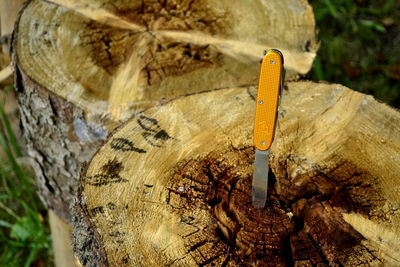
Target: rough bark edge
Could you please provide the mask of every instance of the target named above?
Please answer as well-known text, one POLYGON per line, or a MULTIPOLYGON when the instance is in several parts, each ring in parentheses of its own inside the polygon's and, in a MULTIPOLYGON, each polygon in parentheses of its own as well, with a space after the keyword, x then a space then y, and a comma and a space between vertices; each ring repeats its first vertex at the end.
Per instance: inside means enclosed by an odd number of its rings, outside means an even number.
MULTIPOLYGON (((23 103, 24 99, 30 101, 33 94, 47 100, 50 104, 49 110, 54 108, 53 105, 55 103, 62 104, 63 108, 68 109, 72 117, 86 122, 86 112, 67 100, 44 87, 31 77, 23 72, 19 67, 19 60, 16 51, 17 49, 18 27, 21 17, 25 10, 32 0, 26 0, 18 13, 11 40, 11 45, 12 65, 14 69, 14 76, 15 90, 18 95, 20 119, 20 128, 23 128, 23 124, 24 115, 23 108, 29 103, 23 103), (27 82, 31 85, 26 86, 27 82), (31 91, 30 94, 27 90, 31 91)), ((71 222, 71 205, 74 192, 65 192, 57 184, 57 179, 52 179, 44 168, 44 163, 33 156, 33 163, 36 174, 36 181, 39 196, 46 207, 53 210, 56 214, 67 222, 71 222), (48 186, 51 182, 56 189, 53 193, 48 186), (69 194, 71 194, 71 200, 63 198, 69 194), (41 194, 41 190, 47 193, 41 194)), ((68 178, 68 183, 61 186, 75 189, 80 166, 82 162, 80 162, 70 154, 70 158, 76 162, 77 168, 77 173, 73 173, 68 178)), ((77 140, 72 140, 68 138, 68 132, 62 132, 60 129, 59 136, 69 140, 69 142, 78 144, 79 150, 92 146, 97 149, 96 145, 92 142, 87 142, 82 144, 77 140)), ((40 154, 37 149, 26 146, 23 150, 24 154, 29 154, 29 152, 40 154)), ((23 143, 28 144, 35 144, 36 142, 29 141, 26 131, 22 131, 23 143)), ((65 117, 55 116, 54 124, 65 123, 65 117)), ((67 169, 65 164, 62 166, 58 166, 57 170, 59 173, 62 168, 67 169)), ((97 142, 99 147, 103 142, 97 142)), ((63 110, 58 111, 63 113, 63 110)))
POLYGON ((86 175, 87 167, 89 166, 86 162, 82 164, 81 173, 78 182, 78 186, 74 203, 73 217, 72 221, 73 227, 72 237, 73 243, 73 250, 78 257, 82 265, 88 267, 109 266, 107 256, 104 247, 101 246, 101 241, 102 239, 94 224, 89 218, 85 197, 83 193, 83 180, 86 175))
MULTIPOLYGON (((21 73, 19 67, 15 66, 16 89, 18 94, 19 109, 20 117, 20 126, 23 138, 23 142, 26 144, 24 153, 29 155, 33 160, 32 165, 35 171, 36 184, 40 198, 47 208, 54 210, 56 214, 68 222, 71 222, 70 209, 68 195, 75 193, 62 188, 74 188, 76 181, 73 174, 63 179, 69 182, 60 184, 58 177, 53 177, 55 172, 61 174, 65 174, 65 169, 75 167, 73 165, 80 165, 81 163, 71 155, 76 151, 69 151, 69 158, 76 164, 66 166, 62 166, 57 164, 57 168, 50 168, 54 170, 49 173, 48 168, 53 164, 47 158, 51 159, 54 158, 37 147, 40 141, 31 134, 24 126, 28 122, 24 122, 35 111, 27 112, 33 95, 37 96, 50 103, 57 102, 61 103, 73 114, 79 113, 78 118, 84 119, 85 114, 70 103, 56 97, 50 92, 42 88, 36 83, 28 77, 21 73), (27 82, 32 83, 32 86, 25 86, 27 82)), ((63 139, 68 139, 68 135, 60 130, 57 133, 59 142, 63 139)), ((36 125, 31 129, 37 129, 44 125, 38 121, 44 118, 39 115, 37 120, 30 118, 37 121, 38 125, 36 125)), ((55 117, 54 124, 65 123, 64 118, 55 117)), ((69 142, 79 144, 79 151, 86 145, 69 139, 69 142)), ((53 140, 52 144, 56 146, 57 140, 53 140)))

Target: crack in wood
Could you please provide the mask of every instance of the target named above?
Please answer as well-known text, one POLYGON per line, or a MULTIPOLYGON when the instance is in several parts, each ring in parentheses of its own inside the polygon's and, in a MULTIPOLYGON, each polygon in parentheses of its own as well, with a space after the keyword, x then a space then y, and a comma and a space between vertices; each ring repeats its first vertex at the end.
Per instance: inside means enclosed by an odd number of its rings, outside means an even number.
MULTIPOLYGON (((225 22, 226 18, 220 15, 214 14, 207 6, 195 1, 188 5, 184 0, 173 5, 169 3, 164 6, 161 2, 142 1, 140 6, 131 6, 126 3, 122 6, 111 4, 106 7, 111 13, 121 18, 125 18, 130 22, 145 26, 146 31, 141 33, 152 37, 146 45, 144 52, 140 54, 138 59, 140 63, 135 65, 140 68, 140 84, 151 85, 161 81, 166 76, 176 76, 190 72, 200 68, 216 66, 221 55, 213 46, 201 45, 173 40, 163 37, 161 41, 154 33, 160 31, 198 31, 210 34, 221 33, 225 22), (191 12, 183 11, 188 8, 191 12)), ((137 43, 139 32, 135 32, 125 29, 119 29, 94 21, 86 22, 86 30, 80 35, 84 45, 90 47, 90 55, 96 64, 103 68, 111 75, 116 73, 121 65, 125 63, 133 46, 137 43)))

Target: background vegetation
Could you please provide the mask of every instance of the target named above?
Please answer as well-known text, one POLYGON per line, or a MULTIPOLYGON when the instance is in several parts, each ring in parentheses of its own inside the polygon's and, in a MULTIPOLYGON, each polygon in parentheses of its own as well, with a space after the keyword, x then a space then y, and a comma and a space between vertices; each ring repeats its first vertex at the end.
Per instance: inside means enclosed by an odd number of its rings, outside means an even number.
MULTIPOLYGON (((378 0, 374 1, 360 0, 309 0, 314 9, 321 42, 321 46, 311 72, 306 78, 317 81, 324 80, 343 84, 355 90, 372 95, 376 98, 398 108, 400 105, 400 0, 378 0)), ((51 266, 53 262, 47 214, 36 194, 36 190, 31 173, 22 167, 24 161, 10 123, 3 109, 3 98, 0 102, 0 200, 0 266, 51 266)))
MULTIPOLYGON (((13 266, 45 266, 51 264, 52 258, 52 253, 49 227, 47 221, 47 214, 36 193, 36 188, 32 173, 27 169, 23 167, 26 160, 22 155, 15 135, 8 117, 5 113, 4 108, 4 98, 0 103, 0 145, 1 149, 0 174, 0 266, 4 267, 13 266)), ((9 87, 5 90, 13 89, 9 87)))
POLYGON ((308 78, 312 80, 324 80, 343 84, 351 88, 373 96, 377 99, 398 108, 400 108, 400 0, 394 0, 309 0, 314 10, 317 25, 319 29, 319 37, 321 44, 318 54, 308 78))

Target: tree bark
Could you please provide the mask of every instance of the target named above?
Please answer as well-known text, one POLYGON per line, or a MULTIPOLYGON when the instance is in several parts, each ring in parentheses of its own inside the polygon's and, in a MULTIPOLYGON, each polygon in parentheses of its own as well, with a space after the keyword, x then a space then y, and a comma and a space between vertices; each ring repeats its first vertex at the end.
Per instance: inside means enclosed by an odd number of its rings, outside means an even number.
POLYGON ((287 64, 288 78, 293 79, 310 69, 317 47, 315 39, 315 23, 311 7, 303 0, 269 1, 267 6, 264 1, 227 1, 200 0, 196 1, 89 1, 48 1, 32 0, 27 2, 20 15, 14 35, 13 50, 24 137, 28 145, 28 153, 34 159, 40 196, 50 209, 67 221, 71 221, 71 215, 68 207, 72 200, 81 163, 89 159, 111 131, 120 123, 136 112, 154 105, 162 98, 173 98, 179 95, 218 88, 243 86, 256 83, 258 72, 258 61, 263 49, 274 47, 282 50, 287 64))
POLYGON ((351 90, 341 85, 306 82, 289 82, 283 96, 276 135, 269 160, 271 168, 267 205, 263 210, 251 206, 251 186, 254 152, 252 141, 252 124, 254 113, 255 87, 223 89, 182 97, 139 113, 116 130, 91 159, 81 177, 75 210, 74 239, 75 250, 84 266, 356 266, 364 265, 383 266, 398 266, 400 262, 400 212, 399 180, 400 166, 400 113, 368 96, 351 90))

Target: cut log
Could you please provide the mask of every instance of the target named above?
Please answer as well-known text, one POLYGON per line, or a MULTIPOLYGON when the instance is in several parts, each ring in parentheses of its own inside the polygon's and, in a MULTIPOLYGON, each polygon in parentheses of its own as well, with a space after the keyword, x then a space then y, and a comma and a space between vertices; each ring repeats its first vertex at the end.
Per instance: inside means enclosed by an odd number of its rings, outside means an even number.
POLYGON ((340 266, 398 266, 400 262, 400 185, 400 113, 368 96, 351 90, 341 85, 306 82, 290 82, 284 92, 275 141, 272 146, 269 162, 272 169, 267 204, 263 210, 251 206, 251 184, 254 154, 252 131, 256 91, 254 87, 215 90, 179 98, 138 114, 116 130, 93 157, 81 177, 75 211, 74 238, 75 250, 84 266, 340 266))
POLYGON ((315 39, 315 23, 311 6, 304 0, 255 1, 232 0, 216 1, 208 0, 182 1, 111 1, 107 0, 95 1, 47 1, 33 0, 27 2, 19 18, 14 36, 13 50, 21 108, 22 124, 29 154, 36 162, 35 166, 40 193, 44 202, 67 222, 71 219, 68 207, 72 200, 76 182, 81 163, 90 158, 98 146, 117 125, 137 111, 155 104, 162 98, 172 98, 178 95, 224 87, 236 87, 255 83, 258 73, 258 61, 263 49, 271 47, 280 48, 285 55, 289 78, 293 79, 299 74, 306 74, 311 67, 317 46, 315 39))

